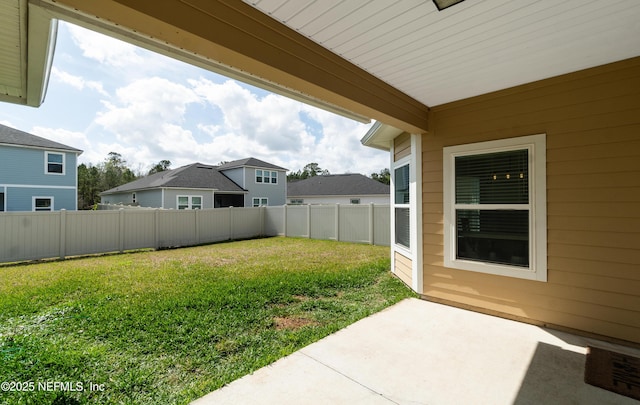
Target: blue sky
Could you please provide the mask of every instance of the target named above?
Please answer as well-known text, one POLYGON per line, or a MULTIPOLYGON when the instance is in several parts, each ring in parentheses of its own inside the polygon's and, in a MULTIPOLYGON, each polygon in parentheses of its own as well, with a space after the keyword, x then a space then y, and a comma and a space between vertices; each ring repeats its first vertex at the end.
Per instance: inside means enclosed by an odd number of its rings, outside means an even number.
POLYGON ((19 106, 0 102, 0 123, 81 149, 80 162, 98 164, 112 151, 120 153, 134 170, 145 173, 152 164, 163 159, 171 160, 173 168, 195 162, 212 164, 249 157, 256 157, 295 171, 313 161, 333 173, 361 173, 368 175, 388 166, 388 153, 362 146, 359 141, 372 125, 359 123, 323 110, 259 89, 70 24, 60 22, 51 78, 44 104, 38 108, 19 106))

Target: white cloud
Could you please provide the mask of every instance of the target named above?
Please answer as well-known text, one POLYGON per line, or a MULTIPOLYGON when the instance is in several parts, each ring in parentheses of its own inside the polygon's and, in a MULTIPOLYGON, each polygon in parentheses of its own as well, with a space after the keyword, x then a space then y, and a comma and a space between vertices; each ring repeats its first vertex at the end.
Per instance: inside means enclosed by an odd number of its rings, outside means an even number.
POLYGON ((93 155, 92 150, 93 149, 90 141, 84 133, 60 128, 51 128, 40 126, 35 126, 31 129, 30 133, 71 147, 85 151, 90 155, 93 155))
POLYGON ((94 60, 102 64, 106 64, 115 67, 124 67, 139 64, 143 64, 144 60, 137 52, 137 47, 119 40, 70 24, 65 24, 70 34, 73 41, 80 49, 84 57, 94 60))
POLYGON ((163 78, 155 77, 136 81, 117 90, 114 102, 102 102, 107 110, 98 113, 95 122, 116 135, 121 142, 152 142, 159 143, 166 136, 171 134, 171 130, 176 128, 166 124, 183 123, 187 107, 190 103, 196 103, 200 101, 198 97, 191 89, 163 78))
POLYGON ((52 77, 62 83, 69 85, 79 90, 83 90, 85 87, 89 89, 93 90, 102 95, 108 97, 109 95, 104 89, 103 85, 100 81, 86 80, 79 76, 75 76, 68 73, 59 69, 54 66, 52 69, 52 77))
POLYGON ((175 167, 197 161, 214 164, 224 160, 232 160, 249 157, 259 158, 295 171, 304 167, 307 163, 316 162, 333 173, 358 172, 366 174, 387 167, 387 154, 364 147, 358 141, 370 127, 272 93, 261 97, 236 82, 228 80, 220 84, 204 78, 188 81, 190 88, 165 78, 153 77, 135 81, 117 90, 113 101, 104 101, 105 110, 98 113, 94 122, 114 135, 121 150, 137 148, 129 161, 144 165, 164 159, 170 159, 175 167), (192 109, 202 112, 191 117, 188 121, 186 117, 192 109))
MULTIPOLYGON (((95 72, 111 87, 119 87, 112 96, 102 101, 103 109, 97 112, 94 122, 102 131, 89 131, 100 135, 99 146, 92 147, 101 162, 109 151, 120 152, 132 165, 147 166, 162 159, 172 160, 172 167, 195 162, 214 163, 253 156, 296 171, 308 163, 315 162, 334 173, 357 172, 368 174, 388 166, 388 154, 360 145, 359 140, 370 127, 278 95, 255 91, 250 87, 231 80, 216 84, 218 76, 105 36, 68 24, 64 24, 83 56, 113 69, 99 69, 95 72)), ((91 88, 103 96, 108 96, 100 82, 85 69, 80 77, 54 68, 54 77, 61 82, 80 90, 91 88)))

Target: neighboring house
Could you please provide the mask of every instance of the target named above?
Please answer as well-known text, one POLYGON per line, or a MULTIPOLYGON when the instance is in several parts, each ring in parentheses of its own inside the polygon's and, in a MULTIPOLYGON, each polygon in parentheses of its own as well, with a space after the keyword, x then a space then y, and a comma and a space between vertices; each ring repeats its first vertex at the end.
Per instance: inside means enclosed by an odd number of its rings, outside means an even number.
POLYGON ((286 190, 287 186, 286 175, 287 169, 253 158, 247 158, 226 163, 217 168, 241 187, 248 191, 244 196, 244 206, 278 206, 286 204, 286 190))
POLYGON ((107 204, 120 204, 169 209, 194 209, 217 208, 233 206, 238 207, 270 205, 283 205, 285 201, 285 177, 286 169, 252 158, 215 166, 196 163, 175 169, 153 174, 101 193, 101 202, 107 204))
POLYGON ((338 174, 334 175, 327 175, 315 176, 302 180, 289 182, 287 186, 287 203, 292 204, 367 204, 371 203, 378 204, 389 204, 390 198, 390 186, 377 181, 360 174, 338 174))
POLYGON ((2 125, 0 125, 0 211, 51 211, 64 209, 77 210, 77 157, 83 152, 78 149, 2 125))

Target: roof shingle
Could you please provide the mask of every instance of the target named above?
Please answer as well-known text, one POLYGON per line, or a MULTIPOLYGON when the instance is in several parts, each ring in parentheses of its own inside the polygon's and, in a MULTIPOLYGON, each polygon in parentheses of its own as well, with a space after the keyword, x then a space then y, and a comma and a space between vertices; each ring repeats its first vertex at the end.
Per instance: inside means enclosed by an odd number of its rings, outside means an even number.
POLYGON ((335 175, 324 175, 311 177, 306 179, 287 183, 287 197, 294 197, 299 196, 344 195, 354 196, 359 195, 389 195, 390 191, 390 186, 377 181, 360 174, 339 174, 335 175))
POLYGON ((218 166, 207 165, 199 163, 195 163, 174 169, 153 174, 103 192, 102 194, 110 194, 131 191, 164 187, 171 188, 190 188, 209 189, 227 192, 243 192, 247 191, 243 189, 218 170, 218 166))
POLYGON ((34 135, 0 124, 0 144, 4 144, 11 145, 31 147, 45 149, 51 149, 64 150, 73 152, 82 153, 82 150, 75 148, 34 135))

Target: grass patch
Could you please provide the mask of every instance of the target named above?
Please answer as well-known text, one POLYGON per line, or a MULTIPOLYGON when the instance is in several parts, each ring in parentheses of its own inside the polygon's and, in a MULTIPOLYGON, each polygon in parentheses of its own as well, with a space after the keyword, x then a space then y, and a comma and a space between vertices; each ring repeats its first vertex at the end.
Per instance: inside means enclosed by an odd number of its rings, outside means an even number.
POLYGON ((0 392, 0 404, 82 404, 86 403, 183 404, 191 401, 413 294, 389 273, 389 248, 327 241, 285 238, 271 238, 165 251, 136 253, 0 268, 0 374, 2 381, 33 382, 35 386, 31 392, 0 392), (50 382, 81 383, 81 391, 72 391, 63 385, 52 391, 37 385, 50 382))

